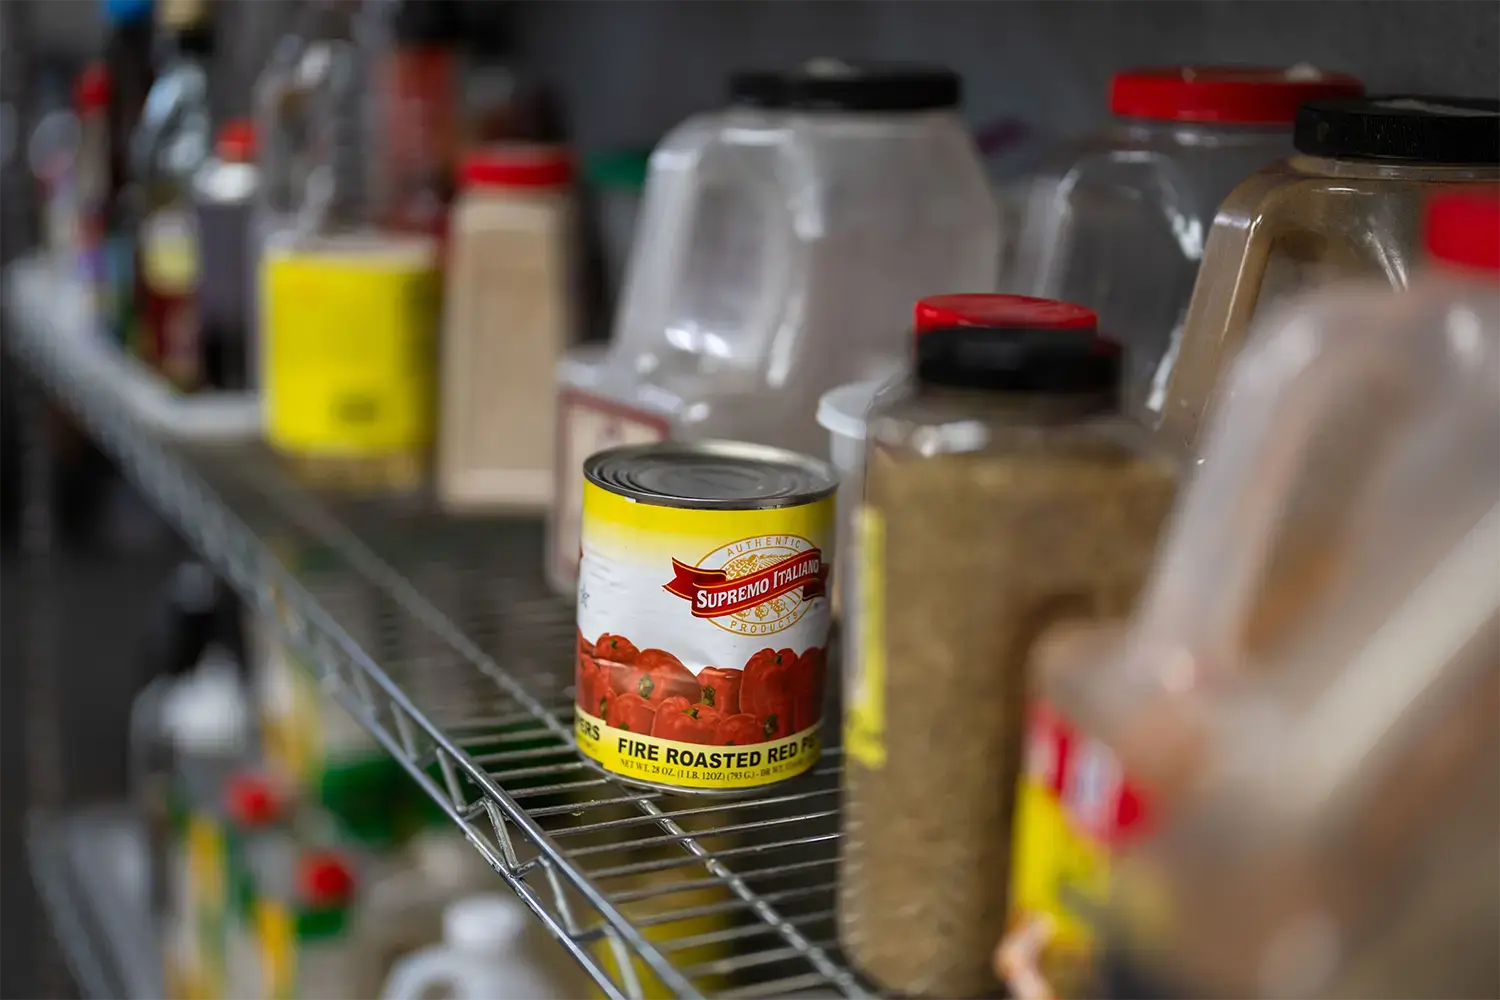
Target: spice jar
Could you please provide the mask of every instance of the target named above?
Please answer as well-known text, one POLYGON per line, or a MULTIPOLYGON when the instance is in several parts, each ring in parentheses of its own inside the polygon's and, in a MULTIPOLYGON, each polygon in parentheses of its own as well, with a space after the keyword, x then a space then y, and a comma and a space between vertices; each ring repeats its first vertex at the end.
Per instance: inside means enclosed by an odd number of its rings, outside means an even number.
POLYGON ((1445 185, 1493 185, 1500 180, 1500 101, 1454 97, 1387 96, 1310 102, 1299 110, 1293 138, 1298 155, 1262 170, 1236 188, 1221 205, 1207 239, 1160 417, 1161 440, 1182 457, 1194 453, 1201 423, 1220 376, 1238 352, 1257 311, 1296 292, 1355 277, 1382 278, 1391 288, 1406 289, 1420 253, 1423 207, 1434 190, 1445 185))
POLYGON ((1203 238, 1225 196, 1252 172, 1292 153, 1292 127, 1299 104, 1310 99, 1359 95, 1364 89, 1356 78, 1303 66, 1285 68, 1173 66, 1130 70, 1114 74, 1108 91, 1112 120, 1098 132, 1060 146, 1027 184, 1012 272, 1001 284, 1002 291, 1074 301, 1094 309, 1111 335, 1120 339, 1127 355, 1124 388, 1126 408, 1152 423, 1161 405, 1157 374, 1179 334, 1202 255, 1203 238))
POLYGON ((840 942, 856 966, 884 988, 924 996, 975 996, 998 991, 989 956, 1005 925, 1012 803, 1021 752, 1028 649, 1041 632, 1059 619, 1121 616, 1128 612, 1151 559, 1158 527, 1172 499, 1176 468, 1153 448, 1145 432, 1119 412, 1120 348, 1097 335, 1095 313, 1077 305, 1017 296, 968 295, 931 298, 917 304, 914 377, 879 394, 867 420, 865 501, 857 516, 861 649, 846 697, 845 838, 839 897, 840 942))

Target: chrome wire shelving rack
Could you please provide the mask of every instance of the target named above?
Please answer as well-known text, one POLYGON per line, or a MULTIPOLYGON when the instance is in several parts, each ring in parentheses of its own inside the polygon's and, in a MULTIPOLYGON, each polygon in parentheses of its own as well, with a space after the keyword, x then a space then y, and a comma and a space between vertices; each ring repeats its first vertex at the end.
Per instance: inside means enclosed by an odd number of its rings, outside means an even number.
POLYGON ((124 358, 93 336, 83 290, 56 269, 34 259, 14 265, 5 276, 11 350, 30 374, 67 408, 199 553, 258 611, 279 621, 286 642, 313 668, 326 694, 341 704, 410 775, 608 997, 868 996, 834 944, 833 897, 837 849, 839 748, 831 745, 813 773, 747 797, 726 801, 637 790, 602 775, 578 755, 572 732, 573 614, 541 582, 543 530, 536 520, 448 518, 423 500, 334 500, 307 492, 259 443, 187 444, 165 440, 135 414, 119 389, 124 358))

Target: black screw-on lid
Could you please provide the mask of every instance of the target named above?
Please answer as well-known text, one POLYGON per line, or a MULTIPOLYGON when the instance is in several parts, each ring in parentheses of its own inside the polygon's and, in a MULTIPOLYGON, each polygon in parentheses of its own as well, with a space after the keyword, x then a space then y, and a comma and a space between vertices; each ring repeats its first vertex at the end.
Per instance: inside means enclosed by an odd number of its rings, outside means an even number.
POLYGON ((1500 164, 1500 102, 1486 99, 1415 95, 1388 96, 1312 101, 1300 107, 1294 130, 1294 147, 1303 154, 1342 159, 1366 159, 1437 164, 1500 164))
POLYGON ((933 110, 958 107, 962 98, 961 78, 952 70, 935 66, 853 62, 821 57, 790 71, 757 70, 736 72, 730 79, 730 100, 735 103, 770 109, 876 112, 933 110))
POLYGON ((1043 395, 1098 395, 1105 404, 1118 396, 1121 361, 1120 345, 1097 334, 1097 319, 1091 310, 1063 302, 1012 295, 949 295, 920 300, 915 311, 915 348, 917 375, 921 382, 938 386, 1043 395))

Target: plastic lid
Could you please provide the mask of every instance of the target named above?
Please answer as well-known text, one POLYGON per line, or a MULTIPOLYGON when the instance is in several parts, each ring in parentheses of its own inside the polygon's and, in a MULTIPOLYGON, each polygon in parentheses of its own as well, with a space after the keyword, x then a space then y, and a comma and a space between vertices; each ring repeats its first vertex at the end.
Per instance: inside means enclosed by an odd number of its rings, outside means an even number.
POLYGON ((648 170, 650 150, 613 150, 590 155, 585 162, 585 174, 590 184, 598 188, 639 191, 644 187, 648 170))
POLYGON ((110 74, 107 66, 102 62, 95 62, 88 65, 79 76, 75 85, 75 108, 80 113, 87 113, 104 110, 108 104, 110 93, 110 74))
POLYGON ((1167 121, 1212 122, 1253 125, 1290 124, 1296 119, 1298 107, 1307 100, 1355 96, 1364 93, 1363 83, 1350 75, 1324 73, 1311 66, 1300 65, 1288 68, 1213 66, 1184 66, 1134 69, 1115 74, 1110 83, 1110 108, 1114 115, 1167 121))
POLYGON ((997 295, 956 295, 923 299, 917 307, 916 374, 924 384, 1022 394, 1099 396, 1101 403, 1112 403, 1118 394, 1121 359, 1119 344, 1099 336, 1094 311, 1073 304, 1023 296, 997 295))
POLYGON ((573 180, 573 163, 569 150, 564 146, 541 144, 516 143, 492 145, 476 150, 465 158, 461 167, 461 181, 464 186, 524 187, 528 188, 565 186, 573 180))
POLYGON ((860 441, 865 440, 865 416, 870 410, 870 404, 887 380, 879 378, 861 382, 854 382, 826 391, 818 401, 818 425, 840 436, 860 441))
POLYGON ((767 109, 880 112, 929 110, 958 107, 962 96, 961 77, 950 69, 935 66, 850 62, 832 58, 818 58, 790 71, 741 71, 730 76, 730 101, 767 109))
POLYGON ((221 127, 216 144, 216 153, 220 159, 227 162, 242 163, 253 162, 256 154, 256 132, 253 120, 242 118, 228 121, 221 127))
POLYGON ((1426 218, 1426 247, 1431 256, 1442 262, 1500 274, 1500 187, 1483 191, 1458 191, 1439 194, 1429 203, 1426 218))
POLYGON ((1026 296, 998 294, 951 294, 923 298, 914 307, 914 332, 919 336, 931 330, 965 327, 983 327, 1000 329, 1073 330, 1096 331, 1097 315, 1093 310, 1075 304, 1049 299, 1026 296))
POLYGON ((316 909, 326 909, 346 906, 354 891, 355 879, 352 870, 342 855, 330 850, 314 850, 306 853, 299 859, 298 874, 298 889, 301 902, 308 907, 316 909))
POLYGON ((1305 105, 1298 113, 1294 133, 1294 146, 1304 154, 1333 158, 1385 160, 1437 164, 1500 164, 1500 102, 1486 99, 1412 95, 1395 95, 1356 99, 1319 101, 1305 105))
POLYGON ((530 918, 518 898, 506 898, 496 894, 483 894, 457 900, 445 909, 443 922, 445 942, 454 949, 488 955, 511 950, 526 931, 530 918))
POLYGON ((231 820, 240 826, 253 828, 265 826, 277 820, 281 814, 281 802, 267 778, 256 772, 244 772, 231 776, 225 790, 225 808, 231 820))

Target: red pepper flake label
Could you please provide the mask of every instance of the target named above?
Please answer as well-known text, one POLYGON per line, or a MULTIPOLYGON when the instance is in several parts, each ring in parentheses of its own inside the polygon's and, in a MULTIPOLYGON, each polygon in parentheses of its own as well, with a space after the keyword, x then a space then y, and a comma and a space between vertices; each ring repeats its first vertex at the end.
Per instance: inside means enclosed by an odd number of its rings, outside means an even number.
POLYGON ((788 778, 813 766, 819 753, 829 618, 827 587, 833 525, 833 498, 785 508, 735 511, 669 508, 633 501, 585 483, 578 616, 575 729, 581 751, 611 772, 671 787, 705 789, 749 788, 788 778))

